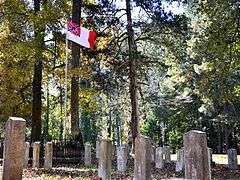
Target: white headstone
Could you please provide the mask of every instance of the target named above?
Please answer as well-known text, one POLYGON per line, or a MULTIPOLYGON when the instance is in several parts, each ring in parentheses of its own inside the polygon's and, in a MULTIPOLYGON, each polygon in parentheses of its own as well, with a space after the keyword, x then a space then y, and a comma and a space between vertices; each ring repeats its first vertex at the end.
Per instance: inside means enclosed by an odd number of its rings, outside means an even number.
POLYGON ((155 167, 159 169, 163 169, 164 165, 164 161, 163 157, 164 151, 163 147, 157 147, 156 149, 156 153, 155 158, 156 156, 155 161, 155 167))

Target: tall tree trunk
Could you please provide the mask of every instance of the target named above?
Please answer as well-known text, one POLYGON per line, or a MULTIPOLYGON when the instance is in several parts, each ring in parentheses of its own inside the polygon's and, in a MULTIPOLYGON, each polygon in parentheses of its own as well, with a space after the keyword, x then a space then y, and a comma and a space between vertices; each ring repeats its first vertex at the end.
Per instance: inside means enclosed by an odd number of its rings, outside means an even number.
MULTIPOLYGON (((81 114, 81 119, 80 117, 81 121, 80 119, 82 129, 81 133, 83 138, 83 142, 85 143, 87 142, 91 142, 91 131, 92 133, 91 125, 92 115, 91 113, 86 111, 89 107, 89 104, 85 104, 82 109, 81 114)), ((80 82, 80 89, 85 90, 89 89, 90 87, 90 82, 87 80, 81 79, 80 82)))
POLYGON ((222 130, 221 125, 218 125, 218 152, 219 154, 222 153, 222 130))
POLYGON ((49 126, 49 116, 50 112, 49 109, 50 111, 49 96, 49 80, 48 80, 47 84, 47 88, 46 103, 46 109, 45 120, 43 133, 44 137, 44 140, 48 141, 49 139, 49 132, 48 134, 49 126))
POLYGON ((116 127, 116 133, 117 139, 116 137, 117 142, 117 146, 120 146, 122 144, 121 139, 121 119, 120 118, 118 109, 116 108, 114 112, 115 112, 116 127))
POLYGON ((136 59, 137 47, 134 38, 134 32, 132 26, 131 7, 131 2, 130 0, 126 0, 126 4, 127 22, 128 44, 129 48, 129 62, 130 70, 129 74, 130 82, 130 90, 131 108, 132 108, 131 113, 131 127, 133 143, 133 153, 135 149, 135 139, 137 136, 139 132, 139 121, 138 106, 137 87, 137 83, 136 64, 136 59))
POLYGON ((63 133, 64 127, 63 122, 64 124, 63 117, 63 89, 61 84, 60 86, 60 108, 61 118, 60 133, 60 138, 62 141, 63 137, 63 133))
MULTIPOLYGON (((41 91, 42 77, 42 73, 43 67, 41 57, 41 52, 38 51, 35 56, 37 61, 35 64, 34 69, 34 73, 32 85, 32 92, 33 96, 32 105, 32 123, 31 140, 32 142, 36 141, 40 141, 41 137, 41 107, 42 103, 41 98, 41 91)), ((43 38, 44 38, 41 34, 41 30, 35 30, 35 38, 38 38, 40 35, 41 37, 39 41, 41 42, 38 42, 40 46, 43 46, 43 38)), ((34 0, 34 10, 36 14, 40 11, 40 0, 34 0)))
MULTIPOLYGON (((80 135, 79 120, 79 97, 78 99, 79 93, 79 77, 77 76, 73 77, 72 76, 71 83, 71 134, 75 137, 79 136, 80 135)), ((80 25, 81 11, 81 0, 73 0, 72 12, 72 19, 76 24, 80 25)), ((78 68, 80 65, 80 49, 79 45, 73 42, 72 43, 72 68, 78 68)))
POLYGON ((109 100, 108 103, 109 107, 108 110, 109 108, 108 117, 108 137, 111 138, 112 134, 112 103, 111 94, 109 93, 108 97, 109 95, 109 100))

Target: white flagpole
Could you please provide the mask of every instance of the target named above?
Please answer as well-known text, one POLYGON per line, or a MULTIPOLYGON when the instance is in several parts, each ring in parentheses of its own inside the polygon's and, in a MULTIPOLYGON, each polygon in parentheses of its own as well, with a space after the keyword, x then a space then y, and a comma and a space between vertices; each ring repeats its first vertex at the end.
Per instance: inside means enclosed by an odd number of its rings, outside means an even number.
POLYGON ((65 89, 64 106, 65 106, 64 109, 64 138, 66 138, 67 124, 67 88, 68 76, 67 78, 68 74, 68 70, 67 72, 68 68, 68 42, 67 33, 66 36, 66 51, 65 66, 65 79, 64 83, 65 89))

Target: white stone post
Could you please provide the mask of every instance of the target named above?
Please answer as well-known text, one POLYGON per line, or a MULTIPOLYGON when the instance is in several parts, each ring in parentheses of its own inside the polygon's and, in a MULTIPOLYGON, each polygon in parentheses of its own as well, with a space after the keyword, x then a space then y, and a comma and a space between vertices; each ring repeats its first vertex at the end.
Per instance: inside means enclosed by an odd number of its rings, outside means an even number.
POLYGON ((98 159, 99 158, 99 154, 100 144, 100 140, 97 140, 96 143, 96 158, 98 159))
POLYGON ((170 163, 171 161, 171 154, 169 146, 165 146, 164 149, 164 153, 165 161, 166 163, 170 163))
POLYGON ((164 151, 163 147, 158 147, 156 148, 155 163, 155 167, 159 169, 163 169, 164 165, 164 161, 163 157, 164 151))
POLYGON ((91 151, 92 147, 91 149, 91 144, 87 142, 86 144, 85 142, 85 149, 84 160, 85 166, 90 166, 91 164, 91 151))
POLYGON ((185 150, 181 149, 177 151, 177 155, 176 168, 176 172, 182 172, 184 168, 184 151, 185 150))
POLYGON ((29 142, 25 142, 25 157, 24 168, 27 168, 28 167, 29 153, 30 143, 29 142))
POLYGON ((3 172, 2 179, 5 180, 21 180, 23 171, 25 152, 25 136, 26 122, 24 119, 15 117, 10 117, 7 122, 5 126, 5 138, 4 143, 3 164, 3 172))
POLYGON ((152 162, 155 162, 155 152, 156 150, 155 146, 152 145, 151 148, 151 158, 152 162))
POLYGON ((53 152, 53 143, 51 142, 47 142, 45 145, 45 155, 44 168, 47 169, 51 169, 52 167, 53 152))
POLYGON ((34 142, 33 145, 33 168, 39 168, 40 166, 40 142, 34 142))

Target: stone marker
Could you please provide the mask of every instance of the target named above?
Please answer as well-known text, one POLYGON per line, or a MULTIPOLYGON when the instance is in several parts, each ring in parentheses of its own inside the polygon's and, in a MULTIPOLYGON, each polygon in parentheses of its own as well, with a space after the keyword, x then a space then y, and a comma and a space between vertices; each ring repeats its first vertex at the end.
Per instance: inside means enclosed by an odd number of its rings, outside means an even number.
POLYGON ((135 140, 135 150, 134 169, 134 180, 151 180, 151 143, 149 138, 145 136, 139 135, 135 140))
POLYGON ((105 139, 101 139, 99 153, 99 159, 98 172, 98 176, 104 180, 109 180, 111 179, 111 175, 112 159, 112 144, 111 140, 105 139))
POLYGON ((96 142, 96 156, 97 160, 99 157, 99 153, 100 145, 100 141, 98 139, 96 142))
POLYGON ((213 152, 212 148, 208 148, 208 158, 210 166, 211 166, 212 160, 212 152, 213 152))
POLYGON ((208 148, 208 158, 209 166, 210 176, 210 180, 211 178, 211 171, 212 157, 212 149, 210 148, 208 148))
POLYGON ((117 168, 119 172, 125 172, 127 169, 128 152, 128 146, 126 145, 121 145, 117 147, 117 168))
POLYGON ((165 146, 164 149, 164 153, 165 161, 166 163, 170 163, 171 161, 171 154, 169 146, 165 146))
POLYGON ((161 169, 163 169, 164 165, 164 161, 163 156, 164 152, 163 147, 158 147, 156 148, 155 163, 155 167, 161 169))
POLYGON ((179 150, 177 150, 177 154, 176 169, 175 168, 176 172, 182 172, 184 168, 184 152, 183 148, 179 150))
POLYGON ((29 142, 25 142, 25 155, 24 168, 27 168, 28 167, 29 153, 30 143, 29 142))
POLYGON ((232 170, 234 170, 238 169, 237 153, 236 149, 231 148, 233 149, 228 149, 227 154, 228 152, 228 168, 232 170))
POLYGON ((45 145, 45 153, 44 168, 47 169, 51 169, 52 167, 53 152, 53 143, 51 142, 47 142, 45 145))
POLYGON ((185 179, 191 179, 206 180, 210 180, 210 170, 208 158, 207 142, 206 133, 201 131, 192 130, 184 134, 184 151, 185 171, 185 179))
POLYGON ((85 166, 90 166, 91 164, 91 144, 87 142, 86 144, 85 142, 85 149, 84 158, 84 162, 85 166))
POLYGON ((33 145, 33 168, 39 168, 40 164, 40 142, 34 142, 33 145))
POLYGON ((23 169, 25 153, 25 134, 26 122, 24 119, 15 117, 10 117, 6 123, 5 128, 4 150, 3 157, 3 172, 2 179, 5 180, 21 180, 22 178, 23 169))
POLYGON ((151 148, 151 158, 152 162, 155 162, 155 152, 156 150, 155 146, 152 145, 151 148))

